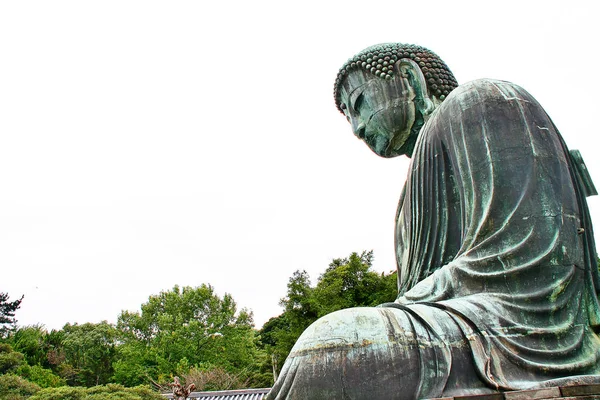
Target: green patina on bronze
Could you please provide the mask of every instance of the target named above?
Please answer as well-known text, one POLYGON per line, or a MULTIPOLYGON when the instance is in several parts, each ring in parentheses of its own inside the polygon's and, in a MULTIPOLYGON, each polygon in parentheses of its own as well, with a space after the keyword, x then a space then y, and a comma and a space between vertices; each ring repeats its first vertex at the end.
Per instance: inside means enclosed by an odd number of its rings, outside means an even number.
POLYGON ((377 308, 359 308, 337 311, 318 320, 303 333, 291 352, 268 399, 409 399, 447 397, 600 382, 600 303, 598 297, 600 286, 595 245, 586 197, 597 193, 579 153, 568 149, 559 132, 539 103, 524 89, 508 82, 484 79, 457 86, 445 64, 421 47, 402 44, 383 44, 363 50, 343 65, 335 85, 335 104, 345 114, 356 136, 381 157, 408 155, 412 159, 397 211, 395 239, 398 273, 399 295, 396 301, 377 308))
POLYGON ((334 98, 339 111, 344 113, 340 107, 339 90, 341 83, 350 72, 356 69, 361 69, 383 79, 391 79, 395 74, 393 66, 398 61, 405 58, 415 61, 419 66, 427 80, 427 85, 431 94, 443 100, 458 84, 453 74, 447 66, 435 53, 421 46, 399 43, 385 43, 368 47, 351 58, 340 68, 334 84, 334 98))

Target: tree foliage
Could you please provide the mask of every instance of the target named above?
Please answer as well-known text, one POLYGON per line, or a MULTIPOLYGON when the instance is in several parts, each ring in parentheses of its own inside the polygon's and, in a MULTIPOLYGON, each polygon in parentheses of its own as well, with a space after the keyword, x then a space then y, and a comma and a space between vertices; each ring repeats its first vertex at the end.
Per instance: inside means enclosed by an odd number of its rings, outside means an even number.
POLYGON ((24 356, 25 365, 18 370, 19 375, 37 383, 42 387, 54 387, 66 384, 84 386, 93 386, 110 382, 113 372, 112 365, 115 360, 117 334, 116 327, 104 321, 99 323, 67 324, 60 330, 47 331, 43 326, 39 325, 20 327, 9 334, 5 340, 17 351, 24 356))
POLYGON ((218 367, 230 372, 245 371, 249 374, 257 373, 257 360, 266 359, 256 345, 257 340, 251 313, 244 309, 238 311, 235 302, 229 293, 220 298, 210 285, 203 285, 195 288, 175 286, 172 290, 151 296, 148 301, 141 306, 141 312, 123 312, 119 318, 117 326, 120 333, 119 360, 114 364, 115 370, 114 381, 128 385, 153 382, 163 383, 170 381, 174 375, 189 371, 193 367, 208 369, 218 367))
POLYGON ((9 344, 4 343, 0 343, 0 374, 4 374, 13 372, 26 362, 23 354, 15 351, 13 349, 9 344))
POLYGON ((395 272, 387 276, 371 271, 373 259, 373 251, 360 253, 352 253, 348 258, 334 259, 324 273, 320 276, 314 292, 314 301, 317 305, 319 317, 341 309, 359 306, 374 306, 386 302, 394 301, 397 295, 397 282, 395 272))
POLYGON ((247 387, 251 384, 251 378, 242 372, 240 373, 229 372, 221 367, 209 368, 211 369, 193 368, 186 373, 181 375, 186 385, 194 384, 195 390, 200 391, 225 390, 247 387))
POLYGON ((11 400, 22 400, 30 398, 30 396, 41 390, 39 386, 19 376, 12 374, 4 374, 0 376, 0 399, 11 400))
POLYGON ((44 368, 39 365, 35 365, 31 366, 27 364, 23 364, 16 370, 16 374, 21 377, 26 379, 31 382, 37 384, 40 388, 58 387, 67 385, 66 380, 56 374, 50 369, 44 368))
POLYGON ((20 307, 21 303, 23 299, 23 295, 19 300, 9 301, 9 295, 6 293, 0 293, 0 337, 4 337, 9 330, 8 325, 16 324, 15 313, 20 307))
POLYGON ((231 295, 217 296, 211 286, 203 285, 196 288, 175 286, 173 290, 150 296, 139 312, 122 311, 116 326, 105 321, 100 323, 66 324, 62 329, 49 332, 41 325, 19 327, 8 334, 0 345, 0 373, 12 373, 44 387, 54 387, 64 385, 90 387, 114 382, 130 386, 154 383, 158 385, 171 382, 174 375, 184 376, 194 371, 206 381, 204 386, 224 389, 234 387, 239 388, 256 385, 265 386, 270 384, 270 372, 265 351, 258 347, 258 337, 253 325, 252 314, 245 309, 239 310, 231 295))
MULTIPOLYGON (((31 362, 27 354, 17 350, 22 350, 14 344, 14 336, 21 330, 19 329, 9 337, 12 342, 0 343, 0 374, 13 374, 25 379, 43 388, 48 387, 55 387, 67 384, 65 380, 60 377, 51 370, 40 365, 40 363, 36 364, 31 362), (16 349, 12 349, 14 345, 16 349)), ((29 345, 25 348, 38 354, 38 351, 33 349, 29 345)), ((24 343, 20 340, 18 343, 22 345, 24 343)), ((42 341, 38 342, 42 348, 42 341)), ((30 332, 30 328, 25 328, 30 332)))
POLYGON ((68 379, 70 384, 89 387, 109 383, 113 373, 112 364, 115 358, 117 341, 117 330, 113 325, 104 321, 99 323, 67 324, 59 331, 61 346, 59 350, 65 355, 60 367, 63 374, 68 379), (69 371, 69 376, 64 372, 69 371))
POLYGON ((50 367, 50 363, 48 361, 49 344, 47 340, 48 331, 41 325, 33 325, 29 326, 19 327, 8 336, 7 341, 14 349, 24 355, 29 365, 38 365, 46 367, 50 367))
POLYGON ((88 388, 78 387, 65 387, 46 389, 40 391, 30 398, 30 400, 164 400, 164 397, 145 386, 140 386, 131 388, 127 388, 121 385, 112 384, 97 386, 88 388))

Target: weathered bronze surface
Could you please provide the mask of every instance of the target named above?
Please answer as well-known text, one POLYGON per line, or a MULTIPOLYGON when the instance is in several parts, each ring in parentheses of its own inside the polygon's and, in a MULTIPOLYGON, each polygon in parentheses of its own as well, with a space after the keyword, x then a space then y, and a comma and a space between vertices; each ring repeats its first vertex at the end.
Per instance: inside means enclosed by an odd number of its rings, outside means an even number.
POLYGON ((414 45, 388 44, 365 49, 342 67, 335 88, 336 105, 346 116, 355 134, 383 158, 406 154, 412 158, 396 218, 396 244, 400 294, 396 302, 376 308, 355 308, 336 312, 319 319, 303 333, 288 358, 269 399, 415 399, 499 393, 503 391, 548 388, 566 384, 600 384, 600 337, 600 309, 597 292, 600 288, 594 240, 585 196, 596 192, 579 153, 570 153, 555 126, 538 102, 521 87, 504 81, 478 80, 459 86, 445 64, 429 51, 414 45))

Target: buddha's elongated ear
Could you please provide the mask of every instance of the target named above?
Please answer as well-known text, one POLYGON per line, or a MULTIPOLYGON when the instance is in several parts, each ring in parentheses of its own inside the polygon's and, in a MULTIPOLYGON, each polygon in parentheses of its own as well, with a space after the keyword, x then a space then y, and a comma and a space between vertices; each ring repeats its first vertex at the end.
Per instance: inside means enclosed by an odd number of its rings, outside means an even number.
POLYGON ((408 82, 415 92, 415 104, 418 110, 425 116, 431 114, 435 108, 435 106, 429 94, 425 78, 420 68, 414 60, 403 58, 396 62, 395 67, 396 72, 402 77, 408 80, 408 82))

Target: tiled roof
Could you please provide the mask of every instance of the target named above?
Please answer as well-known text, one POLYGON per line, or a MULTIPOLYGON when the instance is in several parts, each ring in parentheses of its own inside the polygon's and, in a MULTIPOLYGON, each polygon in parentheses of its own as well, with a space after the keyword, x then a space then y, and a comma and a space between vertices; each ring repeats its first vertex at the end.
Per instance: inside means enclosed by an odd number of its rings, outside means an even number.
MULTIPOLYGON (((268 392, 270 391, 270 388, 262 388, 258 389, 250 389, 232 390, 216 391, 194 392, 190 393, 188 399, 197 400, 195 399, 208 400, 263 400, 268 392)), ((172 394, 165 395, 166 398, 172 398, 172 394)))

